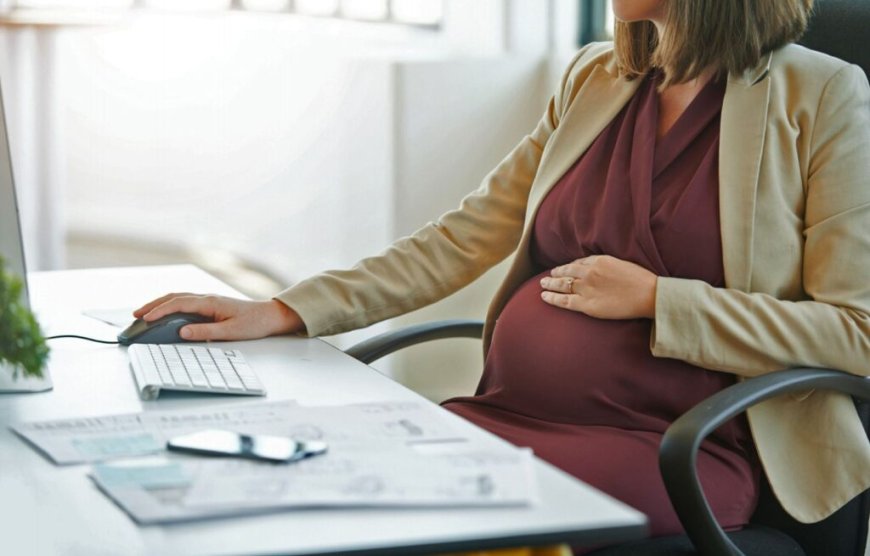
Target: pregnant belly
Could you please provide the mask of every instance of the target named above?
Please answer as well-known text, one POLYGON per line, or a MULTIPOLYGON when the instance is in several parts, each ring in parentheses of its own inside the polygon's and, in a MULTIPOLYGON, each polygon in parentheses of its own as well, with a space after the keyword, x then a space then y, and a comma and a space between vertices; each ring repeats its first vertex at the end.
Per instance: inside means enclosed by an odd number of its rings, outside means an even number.
POLYGON ((546 272, 529 279, 515 292, 497 321, 476 401, 546 420, 567 423, 614 426, 662 432, 673 419, 699 401, 732 381, 728 376, 703 370, 680 361, 652 357, 649 345, 651 321, 647 319, 619 320, 604 320, 545 304, 540 297, 541 289, 539 282, 546 272))

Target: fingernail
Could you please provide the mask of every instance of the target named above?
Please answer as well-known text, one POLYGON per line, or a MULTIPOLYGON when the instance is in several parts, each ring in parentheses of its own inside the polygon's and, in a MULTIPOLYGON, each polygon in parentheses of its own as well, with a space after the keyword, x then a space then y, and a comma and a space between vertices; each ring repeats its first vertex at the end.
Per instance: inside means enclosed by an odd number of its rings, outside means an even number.
POLYGON ((542 286, 546 287, 548 283, 548 279, 546 278, 542 278, 540 281, 541 286, 542 286))
POLYGON ((186 327, 185 327, 181 329, 181 336, 186 339, 190 339, 192 335, 192 332, 186 327))

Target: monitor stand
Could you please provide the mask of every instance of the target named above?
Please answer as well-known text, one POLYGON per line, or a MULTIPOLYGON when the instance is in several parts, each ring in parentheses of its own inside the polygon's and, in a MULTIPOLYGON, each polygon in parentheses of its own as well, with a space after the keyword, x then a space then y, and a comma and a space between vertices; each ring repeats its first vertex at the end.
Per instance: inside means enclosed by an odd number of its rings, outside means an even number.
POLYGON ((20 370, 16 379, 13 375, 13 367, 6 363, 0 363, 0 393, 16 393, 39 392, 52 390, 53 384, 46 368, 42 377, 37 377, 25 376, 20 370))

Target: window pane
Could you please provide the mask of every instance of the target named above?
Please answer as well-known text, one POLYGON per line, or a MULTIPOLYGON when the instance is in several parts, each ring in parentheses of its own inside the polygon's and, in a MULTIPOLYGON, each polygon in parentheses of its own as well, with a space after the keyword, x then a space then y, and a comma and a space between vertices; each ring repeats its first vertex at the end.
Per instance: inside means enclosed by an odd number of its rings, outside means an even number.
POLYGON ((258 11, 267 11, 278 12, 287 10, 290 4, 290 0, 242 0, 241 4, 243 8, 258 11))
POLYGON ((387 18, 388 12, 387 0, 341 0, 341 10, 342 16, 355 19, 376 20, 382 20, 387 18))
POLYGON ((403 22, 421 24, 437 24, 441 23, 443 16, 443 2, 440 0, 392 0, 392 15, 395 20, 403 22))
POLYGON ((24 8, 83 8, 87 9, 100 8, 127 8, 132 6, 134 0, 19 0, 13 3, 14 6, 24 8))
POLYGON ((145 7, 163 10, 184 11, 217 10, 228 9, 230 6, 230 0, 145 0, 143 3, 145 7))
POLYGON ((336 14, 338 7, 338 0, 295 0, 296 10, 300 13, 311 15, 330 16, 336 14))
POLYGON ((605 30, 608 36, 612 39, 614 30, 614 16, 612 6, 612 0, 607 0, 606 4, 605 19, 605 30))

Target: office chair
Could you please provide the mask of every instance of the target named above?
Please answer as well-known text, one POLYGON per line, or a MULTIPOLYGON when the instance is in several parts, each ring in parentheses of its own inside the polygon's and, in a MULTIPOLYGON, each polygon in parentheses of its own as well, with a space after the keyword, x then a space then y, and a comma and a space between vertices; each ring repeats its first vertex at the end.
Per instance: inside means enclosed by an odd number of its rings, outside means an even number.
MULTIPOLYGON (((594 551, 594 556, 663 556, 667 555, 746 556, 864 556, 870 513, 870 491, 864 492, 825 520, 811 525, 797 522, 782 509, 763 476, 758 505, 749 525, 741 531, 725 534, 716 522, 703 495, 695 468, 697 453, 702 440, 719 426, 754 405, 775 396, 814 388, 835 390, 853 395, 865 430, 870 429, 870 380, 834 370, 801 368, 775 372, 736 384, 719 392, 677 419, 666 431, 660 449, 660 468, 671 500, 687 534, 643 540, 594 551)), ((800 44, 858 64, 870 77, 870 0, 816 0, 815 13, 800 44)), ((422 324, 383 334, 353 346, 345 352, 365 363, 370 363, 399 349, 431 340, 447 338, 482 338, 483 322, 468 320, 453 320, 422 324)))
MULTIPOLYGON (((689 556, 699 554, 720 556, 863 556, 870 513, 870 491, 864 493, 823 521, 813 524, 798 523, 782 509, 764 479, 757 508, 749 526, 738 532, 725 534, 715 521, 703 495, 695 468, 697 453, 702 440, 720 425, 761 401, 784 393, 815 388, 830 388, 870 400, 870 380, 833 370, 804 368, 779 371, 736 384, 712 396, 676 420, 667 430, 660 449, 660 466, 668 493, 688 534, 638 541, 594 551, 590 556, 689 556)), ((446 320, 416 325, 385 333, 359 343, 346 350, 347 354, 367 364, 406 347, 438 339, 483 337, 483 322, 473 320, 446 320)), ((870 423, 870 404, 860 404, 859 412, 866 429, 870 423)))
MULTIPOLYGON (((860 556, 864 554, 870 505, 870 492, 864 492, 825 520, 811 525, 797 522, 782 509, 763 476, 758 506, 747 527, 736 533, 724 533, 716 523, 705 501, 695 470, 697 452, 702 440, 719 426, 757 403, 775 396, 813 388, 835 390, 870 400, 870 380, 830 369, 799 368, 777 372, 734 385, 712 396, 676 420, 667 430, 660 447, 660 468, 671 500, 687 532, 686 536, 664 537, 617 546, 592 553, 596 556, 642 556, 687 555, 772 556, 776 555, 813 556, 860 556)), ((867 404, 859 403, 859 413, 866 430, 868 425, 867 404)))

